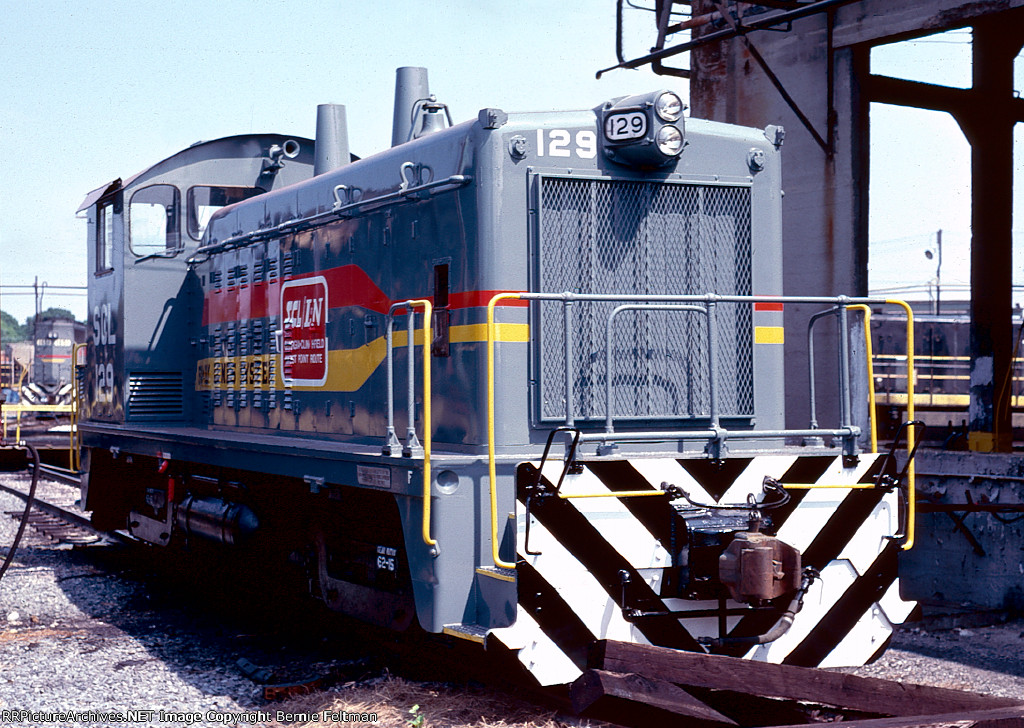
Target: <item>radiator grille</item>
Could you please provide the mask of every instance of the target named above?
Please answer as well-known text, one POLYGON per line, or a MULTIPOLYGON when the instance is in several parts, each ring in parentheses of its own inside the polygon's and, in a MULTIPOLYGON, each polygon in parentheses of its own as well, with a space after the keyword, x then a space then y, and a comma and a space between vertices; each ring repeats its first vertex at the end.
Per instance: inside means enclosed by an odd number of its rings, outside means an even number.
MULTIPOLYGON (((536 284, 541 292, 692 295, 711 292, 727 295, 751 294, 750 188, 688 184, 600 180, 541 176, 539 180, 540 208, 536 284)), ((708 416, 710 407, 706 320, 701 313, 631 311, 618 314, 613 339, 613 413, 616 419, 672 419, 708 416)), ((605 417, 606 320, 615 303, 577 303, 572 306, 571 321, 574 343, 571 367, 575 418, 585 420, 605 417)), ((717 318, 719 360, 717 403, 721 415, 752 416, 753 410, 751 305, 719 304, 717 318)), ((562 419, 565 414, 565 358, 562 304, 545 302, 538 305, 540 410, 542 420, 562 419)))
POLYGON ((169 420, 180 419, 184 416, 183 397, 183 376, 181 372, 136 372, 129 375, 128 417, 135 420, 169 420))

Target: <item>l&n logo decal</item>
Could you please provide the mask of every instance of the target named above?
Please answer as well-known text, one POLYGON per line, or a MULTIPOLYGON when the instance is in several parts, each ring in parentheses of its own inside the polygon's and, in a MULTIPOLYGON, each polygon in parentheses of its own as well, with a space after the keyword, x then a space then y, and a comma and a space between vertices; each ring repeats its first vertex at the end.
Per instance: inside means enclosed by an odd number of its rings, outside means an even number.
POLYGON ((322 386, 327 382, 328 366, 328 354, 326 328, 328 309, 328 288, 326 279, 322 276, 283 283, 281 291, 282 330, 282 372, 286 386, 322 386))

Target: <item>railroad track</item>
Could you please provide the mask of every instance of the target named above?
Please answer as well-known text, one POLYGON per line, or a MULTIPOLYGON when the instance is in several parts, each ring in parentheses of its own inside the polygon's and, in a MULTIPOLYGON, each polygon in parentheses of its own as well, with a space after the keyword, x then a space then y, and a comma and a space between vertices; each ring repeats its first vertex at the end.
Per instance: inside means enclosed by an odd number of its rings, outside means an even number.
MULTIPOLYGON (((115 540, 127 540, 126 536, 113 532, 105 532, 94 528, 88 518, 78 509, 73 510, 42 500, 38 496, 33 499, 31 508, 26 516, 24 510, 9 510, 4 513, 16 520, 27 517, 27 522, 34 530, 55 542, 76 545, 84 545, 115 540)), ((77 475, 61 469, 45 465, 40 465, 40 477, 68 485, 80 485, 80 479, 77 475)), ((0 491, 6 492, 27 502, 29 497, 28 493, 0 483, 0 491)))
MULTIPOLYGON (((988 697, 952 690, 891 682, 813 669, 768 664, 719 656, 680 652, 664 648, 603 641, 593 653, 583 675, 570 687, 568 696, 544 696, 581 716, 632 726, 689 721, 694 725, 715 726, 783 725, 845 719, 849 724, 869 728, 918 728, 956 724, 964 727, 982 724, 1000 728, 1016 727, 1024 717, 1023 701, 988 697)), ((28 524, 55 542, 84 545, 105 540, 135 541, 128 536, 96 530, 81 511, 36 499, 28 516, 28 524)), ((295 682, 278 683, 269 671, 240 660, 239 669, 261 689, 264 700, 272 701, 316 691, 339 677, 333 673, 295 682)), ((76 474, 43 465, 39 477, 73 486, 79 483, 76 474)), ((349 668, 362 673, 364 661, 345 662, 341 676, 350 679, 349 668)), ((1 490, 27 501, 29 494, 0 483, 1 490)), ((24 510, 5 511, 14 519, 23 518, 24 510)))

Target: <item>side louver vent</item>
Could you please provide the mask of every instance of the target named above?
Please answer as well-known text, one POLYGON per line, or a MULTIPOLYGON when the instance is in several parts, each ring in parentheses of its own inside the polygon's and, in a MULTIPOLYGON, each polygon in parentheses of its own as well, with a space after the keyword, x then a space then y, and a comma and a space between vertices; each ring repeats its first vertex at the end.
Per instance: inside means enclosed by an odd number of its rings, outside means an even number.
POLYGON ((174 420, 184 418, 183 397, 183 376, 181 372, 136 372, 129 375, 128 417, 132 420, 174 420))

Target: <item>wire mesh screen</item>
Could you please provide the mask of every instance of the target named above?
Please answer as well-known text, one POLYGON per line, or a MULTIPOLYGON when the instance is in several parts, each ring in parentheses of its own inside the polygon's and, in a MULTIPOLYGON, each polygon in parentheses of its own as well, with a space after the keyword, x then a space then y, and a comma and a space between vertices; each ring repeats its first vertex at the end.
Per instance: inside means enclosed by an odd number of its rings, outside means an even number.
MULTIPOLYGON (((537 291, 551 293, 682 295, 702 294, 747 295, 751 293, 750 193, 746 187, 539 177, 540 207, 537 291)), ((703 313, 676 311, 625 311, 616 316, 612 339, 612 413, 616 420, 696 418, 710 415, 708 321, 703 313)), ((580 420, 605 418, 607 320, 616 302, 574 302, 569 310, 572 345, 570 372, 574 418, 580 420)), ((752 416, 752 317, 750 304, 720 303, 715 316, 718 350, 716 401, 719 415, 752 416)), ((562 419, 566 414, 565 313, 561 302, 540 302, 535 309, 539 333, 539 409, 543 420, 562 419)))

